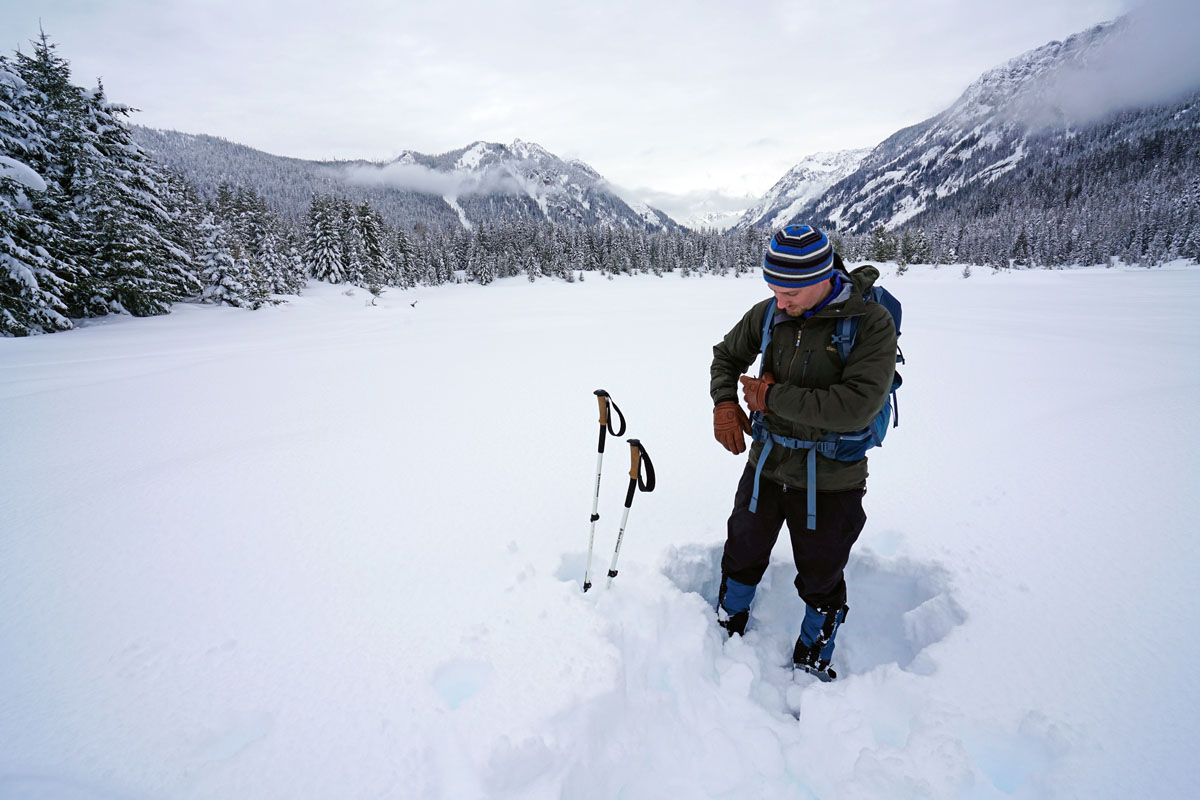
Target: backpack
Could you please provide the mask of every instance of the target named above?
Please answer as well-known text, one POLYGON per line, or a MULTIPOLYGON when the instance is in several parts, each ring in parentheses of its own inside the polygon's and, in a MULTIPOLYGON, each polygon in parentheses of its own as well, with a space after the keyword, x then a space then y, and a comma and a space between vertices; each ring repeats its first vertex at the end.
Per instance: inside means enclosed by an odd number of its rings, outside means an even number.
MULTIPOLYGON (((899 372, 894 372, 889 393, 890 397, 869 425, 858 431, 831 433, 814 442, 801 440, 770 433, 764 425, 762 412, 752 412, 752 437, 765 445, 760 454, 749 511, 755 513, 757 504, 759 477, 767 455, 773 445, 808 451, 808 527, 815 530, 816 454, 842 461, 856 461, 864 457, 869 449, 881 445, 889 427, 898 427, 898 408, 897 391, 903 382, 899 372)), ((843 365, 848 361, 856 340, 859 317, 839 317, 832 339, 843 365)), ((872 285, 863 295, 865 301, 878 303, 888 311, 893 320, 899 338, 901 324, 902 306, 899 300, 882 286, 872 285)), ((776 302, 772 299, 766 309, 761 340, 759 377, 761 377, 775 322, 776 302)), ((897 365, 906 363, 898 345, 896 360, 897 365)))

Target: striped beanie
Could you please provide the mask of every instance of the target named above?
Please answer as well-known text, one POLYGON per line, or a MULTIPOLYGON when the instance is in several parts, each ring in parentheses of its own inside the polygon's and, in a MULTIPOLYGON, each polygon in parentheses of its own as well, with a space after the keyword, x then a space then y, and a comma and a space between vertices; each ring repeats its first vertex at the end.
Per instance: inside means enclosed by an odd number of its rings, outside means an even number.
POLYGON ((770 285, 788 288, 800 288, 810 286, 829 279, 833 273, 834 253, 832 245, 824 233, 817 229, 806 225, 785 227, 774 235, 764 254, 763 265, 764 278, 770 285))

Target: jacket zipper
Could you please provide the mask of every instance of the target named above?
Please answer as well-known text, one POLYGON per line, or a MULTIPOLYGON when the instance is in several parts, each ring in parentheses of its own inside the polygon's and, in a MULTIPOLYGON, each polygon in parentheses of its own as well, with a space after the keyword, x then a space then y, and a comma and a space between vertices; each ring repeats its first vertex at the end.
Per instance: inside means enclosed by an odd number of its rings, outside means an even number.
MULTIPOLYGON (((803 386, 808 364, 813 351, 809 350, 805 352, 805 357, 801 367, 798 385, 803 386)), ((802 325, 797 335, 795 346, 795 350, 800 350, 804 327, 802 325)), ((793 362, 795 356, 793 352, 793 362)), ((789 376, 790 374, 790 364, 789 366, 789 376)))
MULTIPOLYGON (((800 327, 797 333, 795 344, 788 366, 787 375, 789 380, 793 374, 792 369, 796 355, 801 346, 804 327, 801 321, 800 327)), ((803 380, 811 355, 811 351, 807 351, 801 366, 800 379, 797 384, 803 386, 803 380)), ((796 435, 796 427, 793 423, 791 427, 792 434, 796 435)))
POLYGON ((797 333, 795 344, 789 361, 787 373, 789 379, 792 375, 792 368, 796 354, 800 347, 803 334, 803 323, 800 323, 800 327, 797 333))
MULTIPOLYGON (((792 376, 792 367, 796 361, 796 356, 797 352, 800 348, 800 342, 804 337, 804 323, 800 323, 800 329, 796 333, 796 347, 792 347, 792 360, 787 362, 787 376, 790 380, 792 376)), ((804 360, 800 365, 800 378, 796 383, 797 386, 804 386, 804 375, 809 373, 809 360, 812 356, 812 350, 804 350, 804 360)), ((791 427, 792 431, 792 435, 798 435, 797 426, 793 424, 791 427)))

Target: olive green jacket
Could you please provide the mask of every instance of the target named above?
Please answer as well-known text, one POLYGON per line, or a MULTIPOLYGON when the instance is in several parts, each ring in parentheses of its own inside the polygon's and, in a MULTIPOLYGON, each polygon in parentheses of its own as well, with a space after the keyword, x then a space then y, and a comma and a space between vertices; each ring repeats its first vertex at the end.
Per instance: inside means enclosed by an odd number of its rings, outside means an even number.
MULTIPOLYGON (((839 295, 807 321, 778 312, 763 370, 773 374, 776 382, 767 396, 766 429, 781 436, 813 441, 831 432, 851 432, 867 427, 887 401, 895 368, 897 334, 890 313, 880 304, 865 301, 862 294, 879 278, 877 269, 869 265, 855 269, 839 295), (855 344, 845 365, 833 341, 839 317, 860 316, 855 344)), ((710 391, 714 403, 740 399, 740 377, 759 355, 765 314, 773 299, 769 298, 753 306, 713 349, 710 391)), ((816 455, 817 489, 823 492, 866 487, 867 458, 849 463, 816 455)), ((807 487, 806 452, 775 445, 770 451, 762 475, 787 487, 807 487)), ((756 466, 763 446, 755 441, 749 452, 750 463, 756 466)))

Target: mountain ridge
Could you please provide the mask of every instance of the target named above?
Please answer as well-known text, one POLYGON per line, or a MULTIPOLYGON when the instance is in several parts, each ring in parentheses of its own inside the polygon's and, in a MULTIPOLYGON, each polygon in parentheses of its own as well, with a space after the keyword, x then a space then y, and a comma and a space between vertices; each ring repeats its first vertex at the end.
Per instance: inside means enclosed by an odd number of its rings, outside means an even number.
POLYGON ((667 214, 646 204, 620 197, 598 171, 579 159, 564 160, 535 143, 516 139, 510 144, 481 141, 435 155, 406 149, 388 163, 365 160, 317 161, 275 155, 211 135, 183 133, 133 126, 136 141, 168 166, 180 172, 210 197, 223 182, 252 186, 285 217, 298 221, 305 216, 312 194, 341 194, 357 202, 368 201, 393 225, 463 226, 469 228, 492 219, 540 218, 555 222, 670 230, 680 227, 667 214))

